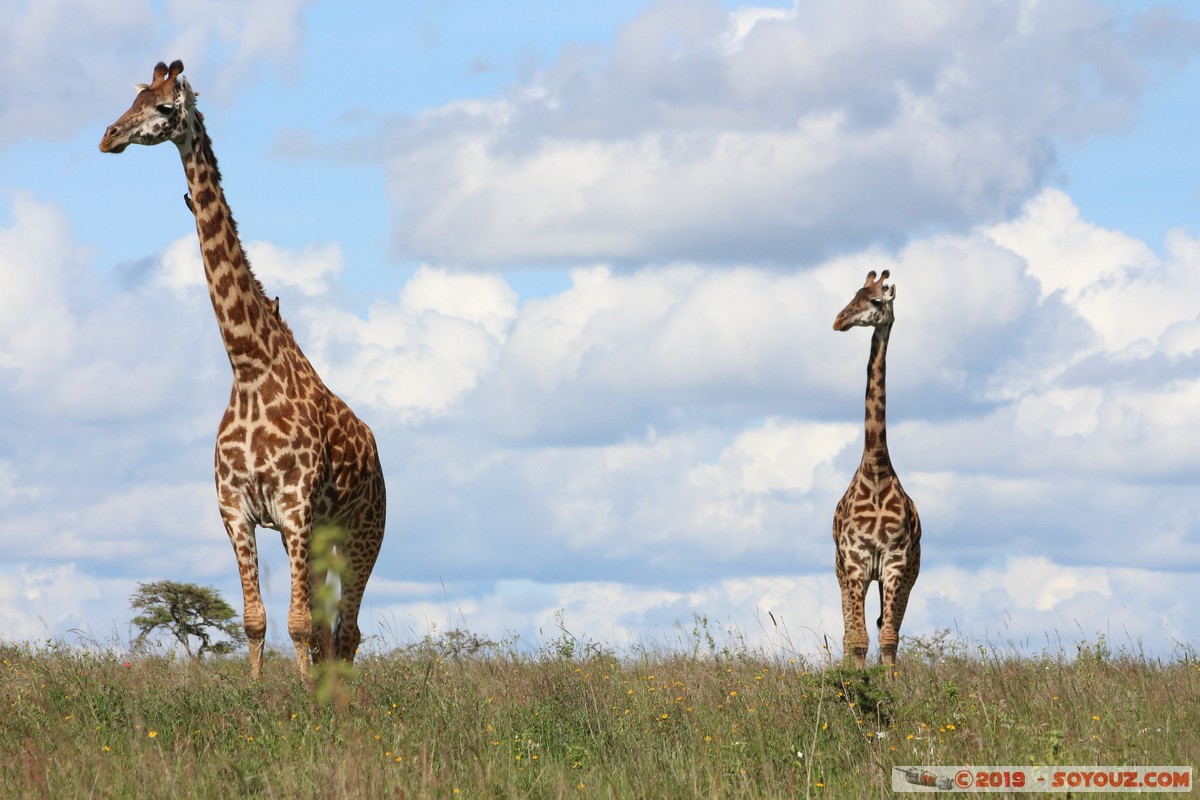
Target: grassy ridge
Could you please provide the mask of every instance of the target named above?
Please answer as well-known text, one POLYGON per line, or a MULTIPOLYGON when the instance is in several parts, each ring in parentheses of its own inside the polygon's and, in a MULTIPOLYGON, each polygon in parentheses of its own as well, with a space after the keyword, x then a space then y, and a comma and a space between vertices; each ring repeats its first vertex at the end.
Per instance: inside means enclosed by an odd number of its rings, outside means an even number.
POLYGON ((295 678, 288 659, 271 659, 262 682, 251 684, 242 658, 220 658, 197 663, 60 646, 0 645, 0 782, 7 796, 35 798, 110 797, 447 797, 888 797, 893 765, 931 764, 1192 765, 1200 722, 1200 666, 1189 653, 1167 661, 1108 652, 1102 643, 1071 655, 1017 656, 936 640, 910 642, 894 681, 879 667, 862 672, 740 652, 665 653, 616 658, 564 638, 534 654, 516 654, 493 646, 464 648, 461 636, 360 658, 353 676, 337 685, 337 702, 324 702, 295 678))

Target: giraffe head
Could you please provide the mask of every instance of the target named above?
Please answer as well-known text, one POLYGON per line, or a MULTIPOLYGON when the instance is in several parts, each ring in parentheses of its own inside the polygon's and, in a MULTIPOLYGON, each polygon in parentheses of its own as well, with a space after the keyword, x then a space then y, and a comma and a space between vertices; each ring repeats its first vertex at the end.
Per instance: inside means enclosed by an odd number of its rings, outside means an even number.
POLYGON ((169 67, 161 62, 155 66, 152 84, 137 84, 138 93, 131 107, 114 123, 108 127, 99 146, 102 152, 120 153, 130 144, 156 145, 170 140, 181 146, 190 134, 188 118, 194 107, 195 96, 186 79, 179 78, 184 69, 183 61, 175 60, 169 67))
POLYGON ((833 324, 834 330, 843 331, 855 326, 864 326, 873 327, 890 326, 894 320, 893 309, 893 301, 895 294, 895 287, 883 283, 889 276, 889 270, 884 270, 878 278, 875 271, 869 272, 864 285, 845 308, 838 314, 833 324))

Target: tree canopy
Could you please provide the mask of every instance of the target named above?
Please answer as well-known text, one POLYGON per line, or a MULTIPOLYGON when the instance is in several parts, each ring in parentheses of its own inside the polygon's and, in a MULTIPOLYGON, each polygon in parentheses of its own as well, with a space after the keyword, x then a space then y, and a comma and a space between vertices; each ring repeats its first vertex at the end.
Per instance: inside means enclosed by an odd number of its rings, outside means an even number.
POLYGON ((200 659, 207 653, 221 654, 230 652, 245 640, 245 635, 233 609, 223 600, 216 589, 195 584, 170 581, 159 581, 150 583, 139 583, 137 591, 130 598, 131 608, 143 611, 131 621, 140 630, 134 645, 143 646, 149 636, 160 629, 167 632, 182 644, 189 657, 200 659), (220 634, 227 636, 227 640, 213 640, 220 634), (198 640, 198 646, 193 647, 193 640, 198 640))

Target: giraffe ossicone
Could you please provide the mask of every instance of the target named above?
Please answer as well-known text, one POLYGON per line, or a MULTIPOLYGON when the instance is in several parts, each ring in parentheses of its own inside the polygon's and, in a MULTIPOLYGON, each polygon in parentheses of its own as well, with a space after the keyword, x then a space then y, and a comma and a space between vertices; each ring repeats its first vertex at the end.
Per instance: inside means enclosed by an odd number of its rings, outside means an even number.
POLYGON ((386 492, 374 434, 337 395, 326 387, 279 314, 278 298, 269 299, 251 269, 224 194, 216 158, 181 61, 156 64, 151 84, 141 84, 132 106, 104 133, 99 150, 119 154, 130 144, 155 145, 170 141, 179 149, 188 187, 185 202, 195 218, 209 294, 234 376, 230 401, 217 430, 215 476, 220 515, 236 555, 243 591, 244 615, 252 677, 261 676, 267 619, 260 594, 256 526, 279 530, 289 557, 291 580, 288 626, 300 672, 306 674, 309 661, 331 658, 352 662, 362 637, 357 618, 368 578, 378 557, 385 528, 386 492), (314 559, 313 527, 338 529, 336 546, 349 570, 342 578, 336 625, 327 621, 314 624, 312 601, 327 576, 309 568, 314 559))
POLYGON ((892 666, 895 662, 900 629, 911 591, 919 574, 921 525, 916 507, 902 487, 891 462, 886 436, 886 352, 894 317, 895 287, 885 283, 890 273, 885 269, 879 277, 873 270, 847 306, 836 317, 832 328, 841 332, 857 326, 874 328, 867 371, 863 456, 860 465, 835 511, 833 525, 836 573, 840 585, 844 626, 844 657, 861 668, 865 663, 869 643, 865 619, 865 598, 871 582, 878 582, 880 595, 879 646, 882 661, 892 666))

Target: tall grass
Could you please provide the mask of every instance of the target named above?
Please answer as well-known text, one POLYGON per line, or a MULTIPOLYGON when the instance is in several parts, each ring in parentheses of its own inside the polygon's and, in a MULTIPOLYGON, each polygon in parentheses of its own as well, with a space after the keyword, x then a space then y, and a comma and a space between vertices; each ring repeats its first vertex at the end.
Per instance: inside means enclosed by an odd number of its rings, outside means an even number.
POLYGON ((893 678, 881 667, 860 671, 732 648, 698 647, 686 652, 649 650, 618 658, 594 643, 581 643, 563 629, 561 637, 532 653, 499 646, 458 631, 386 653, 361 656, 338 702, 318 702, 319 693, 298 681, 288 657, 268 659, 263 680, 252 684, 241 658, 217 658, 200 663, 54 644, 0 645, 0 781, 6 796, 35 798, 388 797, 844 797, 890 797, 892 766, 922 764, 1192 765, 1200 722, 1200 666, 1189 651, 1166 660, 1110 650, 1102 643, 1033 657, 941 637, 902 643, 902 664, 893 678))

